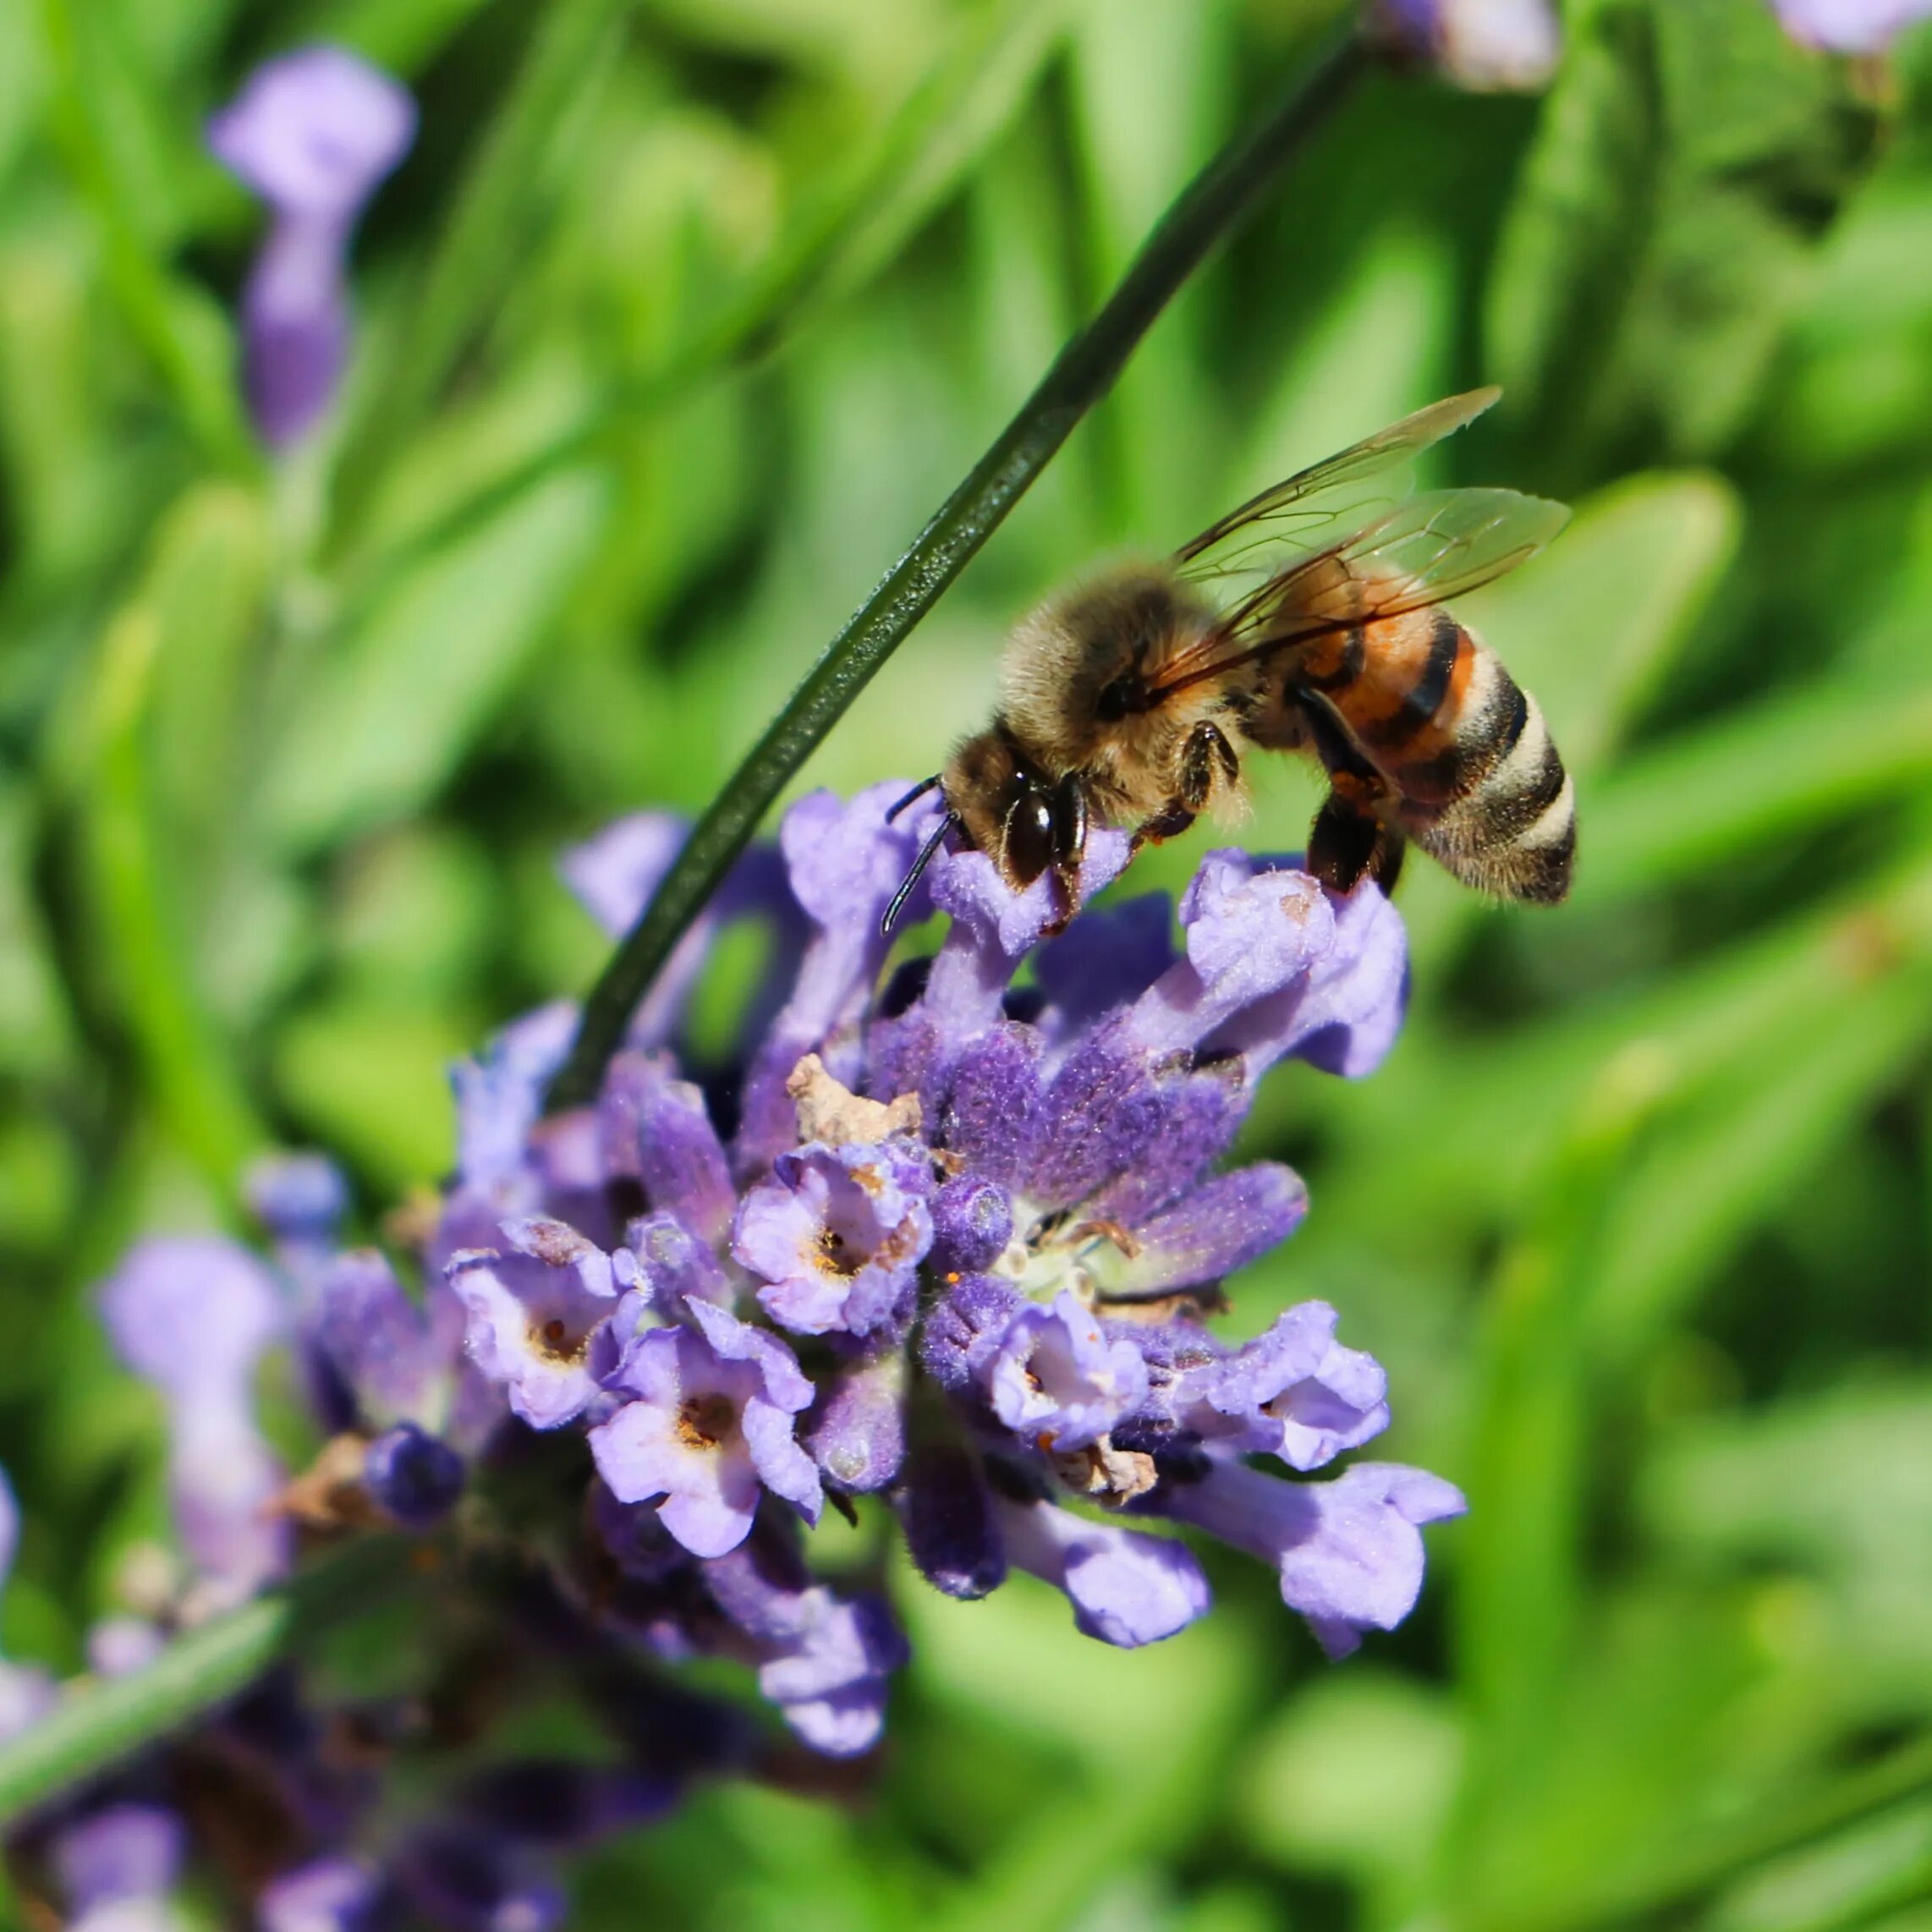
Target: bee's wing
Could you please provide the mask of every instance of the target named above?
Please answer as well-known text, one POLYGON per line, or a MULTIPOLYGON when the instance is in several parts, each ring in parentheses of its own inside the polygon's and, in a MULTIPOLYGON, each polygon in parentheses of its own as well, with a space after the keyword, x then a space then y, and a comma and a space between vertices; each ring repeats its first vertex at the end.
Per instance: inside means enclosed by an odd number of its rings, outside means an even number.
POLYGON ((1175 554, 1174 563, 1189 576, 1228 574, 1251 568, 1254 552, 1285 543, 1304 551, 1316 546, 1297 540, 1346 517, 1358 525, 1364 511, 1382 494, 1366 488, 1371 480, 1402 464, 1490 407, 1501 392, 1491 386, 1439 401, 1397 421, 1348 449, 1260 493, 1195 536, 1175 554))
POLYGON ((1557 535, 1570 514, 1564 505, 1505 490, 1484 488, 1427 492, 1415 496, 1331 545, 1301 557, 1273 575, 1227 612, 1201 640, 1165 662, 1150 695, 1156 698, 1254 658, 1330 632, 1440 604, 1490 582, 1528 559, 1557 535))

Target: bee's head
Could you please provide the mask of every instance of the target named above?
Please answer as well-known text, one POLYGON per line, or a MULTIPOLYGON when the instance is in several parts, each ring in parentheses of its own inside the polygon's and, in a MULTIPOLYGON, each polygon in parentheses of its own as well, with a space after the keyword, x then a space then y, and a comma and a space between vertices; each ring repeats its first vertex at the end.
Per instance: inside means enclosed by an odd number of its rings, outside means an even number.
POLYGON ((1051 870, 1069 876, 1076 872, 1085 843, 1087 821, 1084 793, 1072 774, 1054 783, 1024 756, 1001 722, 960 744, 942 773, 916 789, 894 811, 936 786, 947 806, 947 815, 922 850, 885 916, 882 930, 889 930, 947 833, 957 830, 965 847, 985 853, 1010 888, 1022 892, 1051 870))

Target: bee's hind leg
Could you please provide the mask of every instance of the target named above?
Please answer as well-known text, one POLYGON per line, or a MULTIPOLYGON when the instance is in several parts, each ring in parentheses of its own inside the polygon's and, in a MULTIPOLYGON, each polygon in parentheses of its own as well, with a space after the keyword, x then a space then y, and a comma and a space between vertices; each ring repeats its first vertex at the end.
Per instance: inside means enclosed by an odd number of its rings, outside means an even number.
POLYGON ((1392 891, 1401 870, 1407 842, 1375 810, 1370 799, 1363 795, 1345 781, 1336 785, 1321 807, 1311 828, 1307 856, 1308 870, 1324 884, 1340 892, 1351 892, 1364 875, 1371 877, 1386 893, 1392 891))

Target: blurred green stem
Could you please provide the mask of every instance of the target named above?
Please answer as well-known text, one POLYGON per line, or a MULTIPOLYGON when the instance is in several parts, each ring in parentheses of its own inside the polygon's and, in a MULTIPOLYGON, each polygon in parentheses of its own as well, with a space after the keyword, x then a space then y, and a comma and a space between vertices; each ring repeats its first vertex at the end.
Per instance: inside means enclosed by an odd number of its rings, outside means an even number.
POLYGON ((1369 63, 1369 54, 1351 31, 1335 37, 1268 113, 1216 156, 1191 182, 1151 233, 1105 305, 1066 346, 1010 424, 830 645, 702 817, 656 892, 590 992, 577 1041, 550 1095, 553 1107, 582 1105, 593 1096, 636 1003, 790 777, 1035 480, 1081 418, 1107 391, 1139 339, 1211 250, 1346 98, 1369 63))
POLYGON ((211 464, 224 470, 245 474, 258 468, 260 459, 233 378, 232 349, 226 376, 218 365, 222 325, 211 306, 193 317, 206 324, 211 340, 197 344, 184 325, 190 317, 188 291, 174 284, 132 213, 144 200, 102 117, 113 112, 113 90, 102 85, 91 36, 109 30, 67 0, 40 0, 42 35, 54 80, 52 121, 68 165, 102 232, 107 285, 142 346, 174 392, 183 414, 211 464))
POLYGON ((162 1737, 238 1693, 266 1667, 319 1631, 392 1597, 409 1580, 422 1545, 399 1536, 379 1536, 357 1542, 277 1589, 184 1633, 151 1666, 130 1676, 70 1688, 52 1715, 0 1748, 0 1825, 8 1823, 35 1805, 162 1737))
POLYGON ((89 847, 113 981, 158 1106, 177 1137, 221 1199, 233 1206, 245 1162, 266 1139, 233 1075, 227 1051, 202 1007, 189 962, 178 910, 167 891, 145 744, 155 661, 162 640, 162 622, 153 609, 138 602, 119 614, 106 634, 96 688, 89 847))
POLYGON ((414 299, 398 349, 360 418, 355 440, 339 466, 347 497, 341 515, 353 524, 388 459, 403 447, 519 271, 523 244, 548 143, 611 63, 611 50, 632 0, 560 0, 551 8, 535 10, 534 38, 487 133, 478 142, 461 189, 414 299))

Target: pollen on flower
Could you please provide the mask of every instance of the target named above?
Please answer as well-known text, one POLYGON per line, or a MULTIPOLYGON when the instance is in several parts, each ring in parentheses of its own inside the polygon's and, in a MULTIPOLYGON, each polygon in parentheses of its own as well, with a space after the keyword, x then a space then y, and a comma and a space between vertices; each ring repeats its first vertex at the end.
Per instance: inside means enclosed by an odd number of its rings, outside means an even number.
POLYGON ((715 1449, 737 1427, 738 1413, 735 1405, 723 1395, 713 1394, 688 1397, 679 1408, 678 1429, 680 1440, 690 1448, 715 1449))

